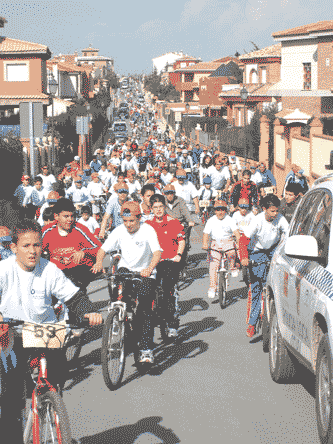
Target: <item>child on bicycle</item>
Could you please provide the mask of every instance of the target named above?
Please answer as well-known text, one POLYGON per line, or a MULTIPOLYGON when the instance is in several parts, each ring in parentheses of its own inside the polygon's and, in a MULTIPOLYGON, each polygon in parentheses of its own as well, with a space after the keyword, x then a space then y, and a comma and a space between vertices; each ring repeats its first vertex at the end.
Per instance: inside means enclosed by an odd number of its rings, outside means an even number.
POLYGON ((217 273, 221 262, 222 256, 219 252, 225 252, 229 265, 229 269, 236 274, 236 255, 233 237, 236 233, 237 227, 234 221, 227 213, 227 202, 222 200, 215 200, 214 207, 215 215, 208 219, 203 232, 203 243, 202 248, 206 250, 211 250, 208 259, 210 263, 210 284, 208 292, 208 298, 215 298, 217 286, 217 273), (209 247, 209 236, 212 240, 209 247))
MULTIPOLYGON (((98 313, 92 313, 92 304, 86 295, 81 294, 80 290, 70 281, 56 265, 41 257, 42 251, 42 231, 40 226, 36 221, 26 219, 17 224, 13 230, 11 248, 15 255, 0 263, 0 312, 3 317, 35 323, 54 323, 58 321, 53 306, 53 296, 65 305, 64 315, 69 315, 70 322, 77 323, 81 322, 83 318, 88 318, 90 325, 97 325, 102 323, 102 316, 98 313)), ((13 443, 22 443, 22 429, 19 423, 23 397, 25 373, 30 349, 23 349, 20 337, 15 337, 14 346, 16 361, 12 370, 6 374, 6 392, 1 398, 1 428, 2 436, 10 437, 13 443)), ((51 364, 48 369, 48 378, 53 386, 57 383, 63 384, 67 377, 67 363, 64 349, 45 349, 45 356, 51 364)), ((7 324, 0 324, 0 349, 8 346, 10 332, 7 324)))
POLYGON ((239 240, 239 248, 241 263, 244 267, 248 266, 250 260, 254 261, 254 265, 250 267, 250 284, 248 300, 247 319, 248 328, 246 333, 248 337, 252 338, 256 331, 256 326, 259 319, 261 303, 260 299, 267 276, 269 267, 269 263, 278 244, 282 236, 287 233, 289 225, 285 217, 279 214, 280 200, 276 195, 271 194, 266 196, 262 200, 263 212, 254 217, 250 224, 244 227, 244 233, 239 240))

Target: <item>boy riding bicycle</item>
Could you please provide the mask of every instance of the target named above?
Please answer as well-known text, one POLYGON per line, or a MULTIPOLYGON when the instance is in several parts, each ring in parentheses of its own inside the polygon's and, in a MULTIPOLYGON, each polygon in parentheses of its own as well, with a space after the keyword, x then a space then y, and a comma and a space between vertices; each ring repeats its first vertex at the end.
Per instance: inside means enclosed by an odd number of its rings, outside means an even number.
POLYGON ((134 290, 138 300, 138 308, 136 316, 140 323, 139 330, 143 332, 139 340, 140 355, 139 362, 144 363, 153 363, 153 340, 154 328, 152 320, 152 303, 155 297, 156 279, 155 281, 156 272, 155 268, 160 259, 162 250, 159 243, 155 230, 147 224, 141 224, 141 212, 140 205, 136 202, 124 202, 121 208, 121 213, 124 223, 113 230, 98 252, 96 262, 92 269, 94 273, 99 272, 103 267, 102 263, 106 253, 115 250, 120 249, 122 254, 118 266, 118 273, 125 272, 133 272, 141 274, 142 280, 133 282, 134 290))
POLYGON ((234 245, 234 241, 232 236, 236 234, 237 227, 234 221, 227 213, 227 205, 226 201, 216 200, 214 206, 215 215, 208 219, 203 232, 203 243, 202 248, 206 250, 211 249, 209 257, 210 267, 210 286, 208 292, 208 298, 215 298, 217 286, 217 274, 221 261, 221 255, 218 251, 225 251, 229 264, 229 269, 235 271, 236 254, 234 245), (210 235, 212 239, 211 245, 209 248, 209 239, 210 235))
POLYGON ((261 303, 260 299, 267 277, 269 266, 269 262, 282 236, 287 233, 289 225, 286 219, 279 213, 280 199, 275 195, 271 194, 263 198, 262 202, 263 212, 253 218, 251 222, 248 226, 244 226, 243 230, 244 234, 240 236, 239 245, 239 252, 242 266, 248 266, 250 260, 255 263, 250 269, 250 284, 248 300, 247 319, 248 328, 246 333, 248 337, 252 338, 256 331, 256 326, 259 319, 261 303))
MULTIPOLYGON (((58 322, 53 305, 53 298, 55 298, 65 306, 63 317, 68 317, 70 321, 76 324, 82 321, 84 317, 89 319, 90 325, 97 325, 102 323, 102 316, 97 313, 87 313, 92 310, 92 305, 88 297, 83 295, 80 291, 63 273, 58 267, 45 259, 41 258, 42 248, 42 235, 41 228, 37 222, 30 220, 25 220, 16 225, 13 231, 11 248, 16 255, 0 262, 0 309, 1 317, 15 319, 35 323, 54 323, 58 322)), ((2 436, 11 438, 10 442, 22 443, 22 429, 19 423, 24 390, 24 381, 29 349, 23 349, 21 339, 15 335, 13 350, 15 354, 16 362, 13 369, 5 375, 7 389, 1 400, 1 428, 2 436)), ((67 380, 67 363, 64 349, 45 349, 45 355, 47 359, 51 363, 48 377, 53 385, 61 385, 67 380)), ((8 346, 9 340, 11 334, 6 324, 0 324, 0 349, 8 346)))

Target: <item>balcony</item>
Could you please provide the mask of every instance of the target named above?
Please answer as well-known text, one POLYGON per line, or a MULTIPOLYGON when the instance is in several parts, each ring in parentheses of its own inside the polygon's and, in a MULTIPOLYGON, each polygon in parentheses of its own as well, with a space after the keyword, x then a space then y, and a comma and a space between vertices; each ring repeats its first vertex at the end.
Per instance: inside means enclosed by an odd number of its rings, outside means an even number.
POLYGON ((177 82, 176 85, 176 89, 179 91, 190 91, 196 88, 199 88, 199 83, 197 82, 177 82))

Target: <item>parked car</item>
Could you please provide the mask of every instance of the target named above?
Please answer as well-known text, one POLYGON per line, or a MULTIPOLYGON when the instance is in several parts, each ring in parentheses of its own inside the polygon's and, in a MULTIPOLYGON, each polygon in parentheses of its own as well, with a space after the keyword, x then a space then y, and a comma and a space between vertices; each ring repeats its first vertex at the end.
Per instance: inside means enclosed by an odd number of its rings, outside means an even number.
POLYGON ((115 121, 112 126, 112 131, 113 133, 115 138, 117 139, 121 138, 126 140, 128 136, 128 129, 125 121, 115 121))
POLYGON ((291 221, 288 233, 280 243, 272 259, 264 296, 263 335, 263 351, 269 351, 269 366, 272 379, 277 382, 297 381, 297 376, 302 368, 300 364, 304 365, 315 374, 316 396, 316 411, 318 431, 321 443, 333 443, 333 276, 333 236, 331 232, 332 210, 333 176, 318 183, 304 195, 297 208, 291 221))

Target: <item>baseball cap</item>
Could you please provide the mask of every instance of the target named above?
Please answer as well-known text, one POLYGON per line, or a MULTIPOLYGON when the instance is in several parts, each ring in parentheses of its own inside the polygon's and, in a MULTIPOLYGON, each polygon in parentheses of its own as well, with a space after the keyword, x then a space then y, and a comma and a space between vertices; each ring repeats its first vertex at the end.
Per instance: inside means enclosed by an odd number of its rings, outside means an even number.
POLYGON ((74 178, 74 182, 77 183, 82 183, 82 181, 81 177, 77 176, 74 178))
POLYGON ((210 177, 206 177, 203 179, 203 183, 206 184, 211 184, 212 182, 212 181, 210 177))
POLYGON ((166 194, 171 192, 175 193, 175 187, 171 184, 167 184, 163 189, 163 193, 166 194))
POLYGON ((138 202, 130 201, 124 203, 121 208, 121 216, 134 216, 141 215, 141 211, 140 206, 138 202))
POLYGON ((59 193, 55 191, 51 191, 48 195, 47 199, 48 203, 56 203, 57 201, 60 197, 59 193))
POLYGON ((223 200, 215 200, 214 205, 214 207, 227 207, 227 202, 223 200))
POLYGON ((186 154, 189 152, 185 149, 183 149, 182 152, 182 154, 186 154))
POLYGON ((126 192, 128 193, 129 192, 129 188, 127 184, 124 182, 120 182, 122 183, 116 183, 114 186, 114 191, 119 192, 117 193, 126 192))
POLYGON ((80 159, 80 157, 78 156, 74 156, 74 160, 79 161, 80 159))
POLYGON ((30 178, 31 177, 27 175, 23 175, 21 179, 21 181, 25 180, 29 180, 30 178))
POLYGON ((231 156, 235 156, 236 152, 235 151, 231 151, 230 154, 231 156))
POLYGON ((185 170, 181 169, 177 169, 176 172, 176 174, 175 174, 178 179, 178 177, 181 178, 185 178, 185 180, 187 176, 185 170))
POLYGON ((8 228, 4 226, 0 226, 0 242, 7 242, 12 240, 11 232, 8 228))

